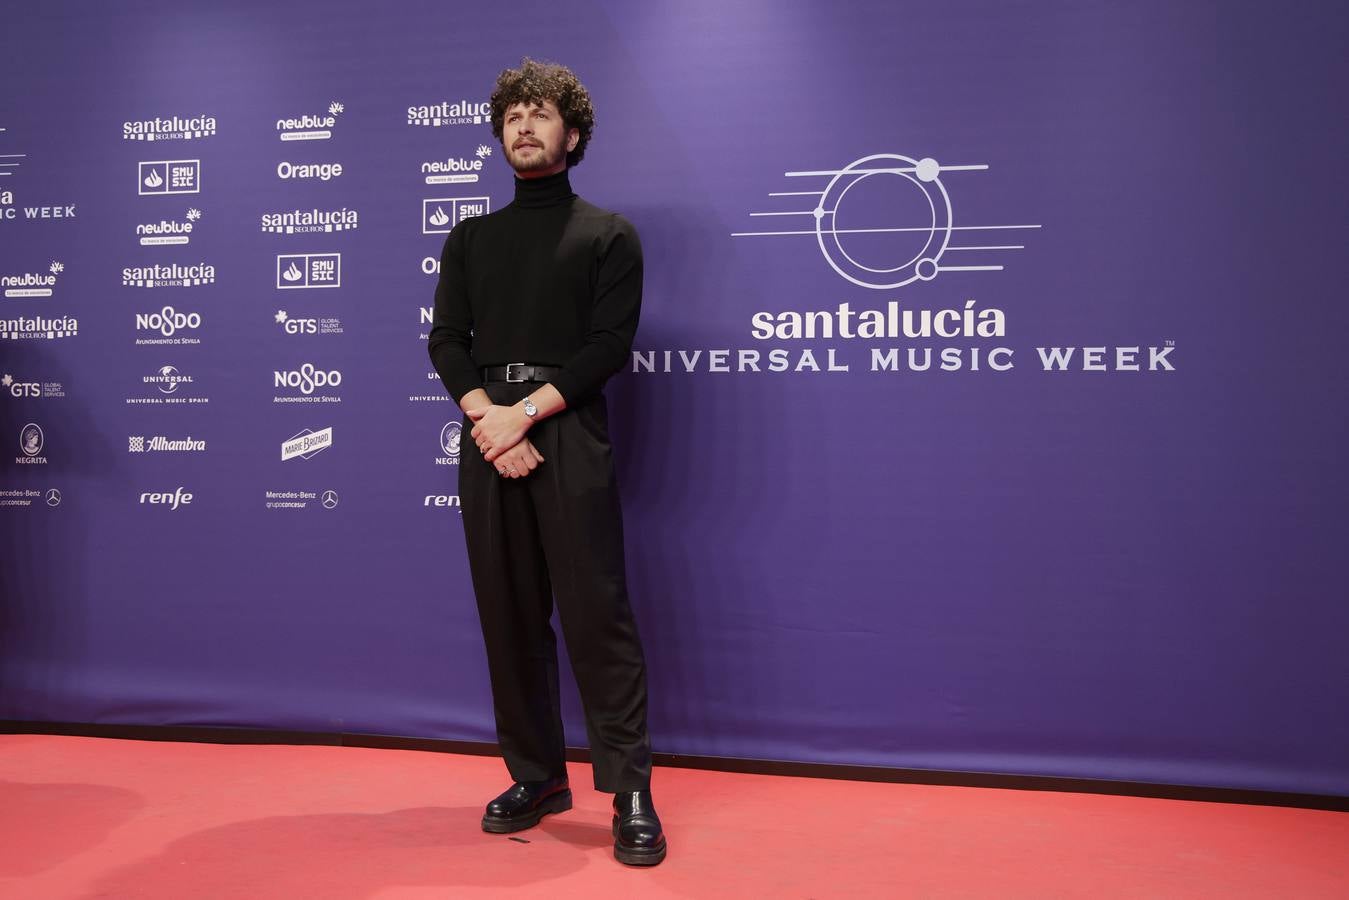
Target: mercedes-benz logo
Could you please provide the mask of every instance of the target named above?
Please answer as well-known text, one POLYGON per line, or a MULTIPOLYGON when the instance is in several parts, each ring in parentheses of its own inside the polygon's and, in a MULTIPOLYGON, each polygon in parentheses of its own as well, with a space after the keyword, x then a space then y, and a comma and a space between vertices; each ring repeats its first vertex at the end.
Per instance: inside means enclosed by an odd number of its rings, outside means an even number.
POLYGON ((337 493, 332 490, 327 490, 322 493, 321 502, 325 509, 333 509, 338 505, 339 499, 337 493))
POLYGON ((54 507, 59 506, 62 500, 61 492, 57 489, 50 489, 46 494, 46 502, 49 507, 54 507))

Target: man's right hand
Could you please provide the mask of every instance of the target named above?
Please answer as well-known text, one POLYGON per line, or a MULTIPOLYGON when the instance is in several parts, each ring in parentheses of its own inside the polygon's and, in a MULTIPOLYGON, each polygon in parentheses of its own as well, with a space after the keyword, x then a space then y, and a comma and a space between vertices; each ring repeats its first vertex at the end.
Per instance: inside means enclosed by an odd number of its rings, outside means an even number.
POLYGON ((544 462, 544 458, 526 436, 508 450, 502 453, 494 460, 492 464, 500 475, 507 478, 522 478, 527 476, 540 465, 544 462))

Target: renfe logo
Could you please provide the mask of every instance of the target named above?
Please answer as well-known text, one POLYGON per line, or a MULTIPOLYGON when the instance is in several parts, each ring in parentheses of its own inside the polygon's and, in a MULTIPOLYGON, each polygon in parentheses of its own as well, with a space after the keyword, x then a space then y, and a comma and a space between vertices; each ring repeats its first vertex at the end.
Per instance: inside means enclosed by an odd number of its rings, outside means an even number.
POLYGON ((148 492, 140 494, 140 505, 161 505, 168 506, 172 510, 176 510, 181 506, 189 505, 193 500, 194 496, 191 492, 186 492, 184 487, 180 486, 174 493, 148 492))
POLYGON ((200 188, 201 165, 200 160, 177 160, 140 162, 138 176, 138 195, 162 195, 199 193, 200 188))

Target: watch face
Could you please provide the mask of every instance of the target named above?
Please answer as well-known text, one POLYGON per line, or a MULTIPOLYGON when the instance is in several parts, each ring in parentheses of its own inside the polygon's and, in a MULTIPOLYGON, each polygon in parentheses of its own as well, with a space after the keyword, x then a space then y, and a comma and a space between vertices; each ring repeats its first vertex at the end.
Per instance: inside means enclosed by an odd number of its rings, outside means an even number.
POLYGON ((531 417, 535 416, 537 412, 537 408, 530 398, 525 398, 523 408, 526 415, 531 417))

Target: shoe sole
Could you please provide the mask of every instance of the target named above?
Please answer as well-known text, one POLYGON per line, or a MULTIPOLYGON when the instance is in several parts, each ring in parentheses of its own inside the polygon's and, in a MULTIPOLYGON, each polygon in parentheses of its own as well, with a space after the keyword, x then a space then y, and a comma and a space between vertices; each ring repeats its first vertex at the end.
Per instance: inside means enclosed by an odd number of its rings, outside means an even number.
POLYGON ((570 810, 574 804, 571 791, 567 789, 550 796, 542 801, 531 813, 520 817, 506 818, 484 816, 481 823, 482 831, 501 834, 524 830, 536 826, 544 815, 570 810))
MULTIPOLYGON (((667 844, 663 836, 661 842, 656 848, 624 848, 616 843, 614 849, 615 858, 621 863, 631 866, 652 866, 661 863, 667 855, 667 844)), ((618 822, 614 821, 612 827, 613 836, 617 841, 618 833, 618 822)))

